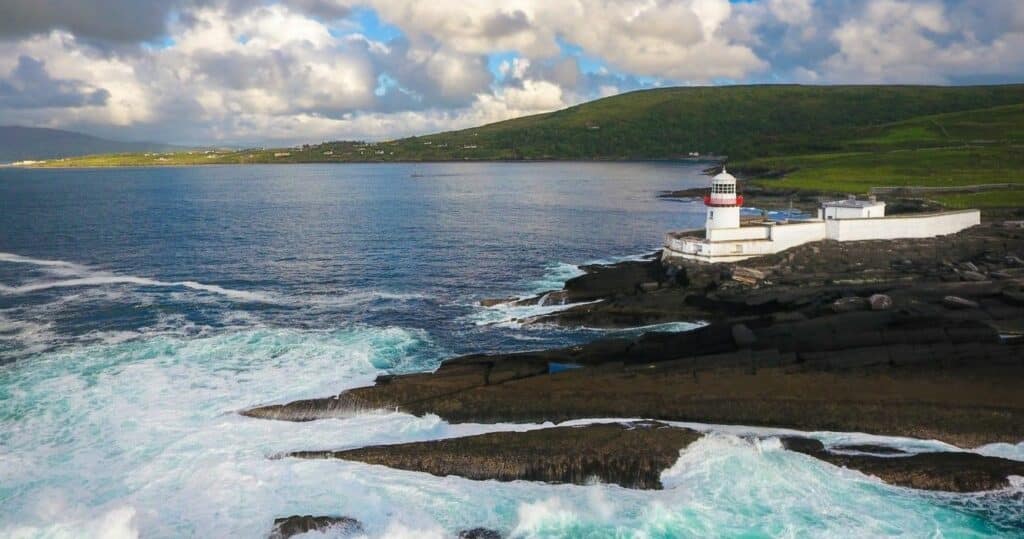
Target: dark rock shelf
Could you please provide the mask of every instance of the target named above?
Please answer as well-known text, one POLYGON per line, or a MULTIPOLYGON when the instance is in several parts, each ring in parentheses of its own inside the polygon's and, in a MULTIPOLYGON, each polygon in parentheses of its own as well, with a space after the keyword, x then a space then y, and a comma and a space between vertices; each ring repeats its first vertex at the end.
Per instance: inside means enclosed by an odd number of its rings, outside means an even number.
POLYGON ((965 452, 930 452, 898 457, 882 457, 867 455, 855 455, 839 454, 827 451, 819 441, 806 438, 788 437, 782 439, 783 446, 790 450, 803 453, 838 466, 857 470, 863 473, 875 476, 889 484, 919 489, 958 492, 974 492, 1001 489, 1010 486, 1008 475, 1024 476, 1024 462, 1017 461, 965 452))
POLYGON ((681 450, 700 437, 699 433, 654 422, 640 422, 627 424, 598 424, 576 427, 557 427, 524 432, 505 432, 434 441, 368 447, 341 451, 303 451, 291 453, 291 457, 311 459, 334 458, 383 465, 398 469, 425 472, 440 476, 455 475, 471 479, 508 481, 523 480, 563 483, 585 484, 596 478, 603 482, 617 484, 628 488, 653 489, 661 488, 660 474, 677 460, 681 450))

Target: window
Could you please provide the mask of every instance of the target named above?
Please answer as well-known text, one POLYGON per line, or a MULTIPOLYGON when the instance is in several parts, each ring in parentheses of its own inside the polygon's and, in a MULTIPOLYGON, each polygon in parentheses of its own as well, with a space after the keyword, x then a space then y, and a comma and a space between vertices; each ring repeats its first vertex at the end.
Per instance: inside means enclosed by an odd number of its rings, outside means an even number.
POLYGON ((734 194, 734 186, 727 184, 712 184, 711 192, 714 194, 734 194))

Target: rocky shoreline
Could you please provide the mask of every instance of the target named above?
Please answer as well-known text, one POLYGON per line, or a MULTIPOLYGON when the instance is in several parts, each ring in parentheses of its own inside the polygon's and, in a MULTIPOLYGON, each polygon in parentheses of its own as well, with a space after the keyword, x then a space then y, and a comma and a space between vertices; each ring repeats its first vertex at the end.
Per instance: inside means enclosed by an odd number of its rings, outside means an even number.
MULTIPOLYGON (((521 322, 596 327, 632 327, 667 322, 703 320, 708 325, 683 333, 649 332, 634 338, 606 338, 567 348, 492 355, 476 354, 446 360, 435 372, 378 377, 375 384, 328 397, 252 408, 240 413, 255 418, 302 421, 350 415, 364 409, 395 409, 418 415, 433 413, 450 422, 549 422, 606 417, 644 418, 655 423, 558 428, 338 451, 320 447, 291 454, 299 458, 338 458, 467 478, 581 483, 592 477, 632 488, 658 488, 658 476, 698 434, 659 424, 658 420, 865 433, 940 440, 965 449, 998 442, 1017 444, 1024 438, 1024 258, 1024 229, 988 223, 954 235, 935 239, 808 244, 779 254, 728 265, 706 265, 662 260, 657 252, 646 260, 583 268, 587 274, 568 281, 563 289, 518 302, 563 302, 567 309, 521 322)), ((1006 488, 1010 475, 1024 475, 1024 463, 966 452, 903 454, 888 447, 853 447, 837 453, 807 438, 784 438, 783 447, 835 465, 859 470, 895 485, 921 489, 967 492, 1006 488)))

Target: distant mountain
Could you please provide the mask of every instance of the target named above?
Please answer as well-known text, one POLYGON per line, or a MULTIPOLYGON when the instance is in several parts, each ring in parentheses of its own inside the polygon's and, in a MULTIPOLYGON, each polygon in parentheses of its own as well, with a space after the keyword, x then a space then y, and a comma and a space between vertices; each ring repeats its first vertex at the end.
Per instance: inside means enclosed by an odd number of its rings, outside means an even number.
POLYGON ((114 141, 76 132, 54 129, 17 126, 0 126, 0 163, 30 159, 36 160, 104 153, 146 152, 157 151, 179 151, 186 148, 151 142, 132 142, 114 141))

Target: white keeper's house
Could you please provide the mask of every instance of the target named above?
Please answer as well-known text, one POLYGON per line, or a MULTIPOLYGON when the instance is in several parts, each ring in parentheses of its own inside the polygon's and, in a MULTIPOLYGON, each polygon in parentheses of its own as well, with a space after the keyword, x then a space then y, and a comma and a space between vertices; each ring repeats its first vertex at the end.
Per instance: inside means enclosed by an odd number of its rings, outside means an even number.
POLYGON ((848 199, 821 203, 816 219, 778 221, 764 220, 741 224, 740 211, 744 201, 737 191, 736 179, 723 168, 723 172, 713 177, 710 190, 704 199, 707 214, 704 234, 689 232, 671 232, 666 235, 664 254, 667 259, 676 258, 707 262, 730 262, 779 252, 806 243, 825 240, 846 241, 931 237, 952 234, 980 223, 980 210, 969 210, 890 216, 885 216, 885 203, 871 197, 867 200, 859 200, 852 196, 848 199))

